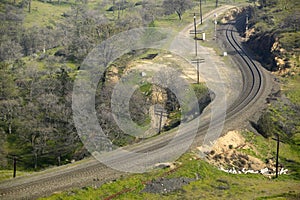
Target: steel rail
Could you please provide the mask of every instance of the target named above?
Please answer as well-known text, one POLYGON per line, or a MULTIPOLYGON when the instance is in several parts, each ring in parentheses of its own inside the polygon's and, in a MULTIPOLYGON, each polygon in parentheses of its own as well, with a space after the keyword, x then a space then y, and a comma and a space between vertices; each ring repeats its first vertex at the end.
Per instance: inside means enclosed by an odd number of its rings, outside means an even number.
MULTIPOLYGON (((10 181, 1 183, 0 186, 0 199, 33 199, 59 191, 72 188, 74 185, 79 186, 84 186, 91 183, 91 177, 94 177, 98 185, 102 183, 120 176, 123 173, 115 171, 96 161, 91 161, 82 166, 71 168, 73 169, 62 170, 62 172, 57 172, 48 177, 47 174, 39 176, 31 181, 17 184, 16 185, 10 181), (100 180, 97 180, 101 174, 100 180)), ((243 89, 238 99, 230 105, 227 111, 226 123, 236 118, 254 104, 257 99, 259 99, 264 89, 264 76, 260 69, 252 60, 243 49, 235 37, 232 24, 229 24, 226 30, 226 37, 230 45, 238 54, 241 60, 239 63, 239 67, 243 75, 243 83, 244 81, 243 89)), ((171 140, 167 139, 166 140, 144 148, 140 148, 137 152, 144 152, 157 149, 167 144, 171 140)), ((210 124, 206 124, 198 129, 198 133, 197 137, 203 137, 210 124)), ((216 121, 213 125, 218 126, 221 121, 216 121)))

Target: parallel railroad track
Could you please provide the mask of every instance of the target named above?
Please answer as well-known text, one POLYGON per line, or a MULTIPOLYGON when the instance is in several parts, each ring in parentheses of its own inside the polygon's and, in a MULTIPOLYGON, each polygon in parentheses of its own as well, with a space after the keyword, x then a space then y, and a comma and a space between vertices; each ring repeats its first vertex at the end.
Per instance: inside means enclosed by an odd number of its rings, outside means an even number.
MULTIPOLYGON (((50 177, 46 174, 31 178, 31 180, 23 179, 16 183, 12 181, 4 182, 0 184, 0 199, 35 199, 39 197, 48 195, 55 192, 69 189, 75 187, 82 187, 88 185, 99 185, 103 183, 116 178, 125 173, 118 172, 105 166, 105 165, 94 160, 91 160, 86 163, 69 169, 67 168, 54 173, 50 177)), ((251 107, 265 92, 264 90, 266 82, 264 76, 265 76, 261 70, 252 60, 243 49, 237 40, 233 28, 232 24, 226 28, 226 38, 231 46, 238 54, 240 58, 236 58, 239 62, 241 71, 243 75, 244 83, 243 90, 237 100, 231 104, 227 111, 227 115, 226 122, 230 122, 230 120, 234 120, 239 117, 239 115, 251 107)), ((163 141, 137 151, 140 152, 144 152, 157 149, 167 144, 170 140, 167 139, 163 141)), ((210 124, 205 124, 198 129, 197 137, 203 137, 210 124)), ((213 125, 217 126, 222 122, 217 120, 213 125)))
MULTIPOLYGON (((264 90, 265 81, 263 72, 261 71, 260 67, 255 64, 251 58, 242 47, 237 40, 236 36, 236 32, 232 25, 228 25, 226 29, 226 38, 229 43, 234 50, 238 53, 239 57, 245 64, 245 66, 241 65, 239 67, 242 73, 244 85, 243 89, 240 96, 237 101, 232 104, 227 111, 227 118, 231 118, 237 115, 238 113, 243 112, 243 110, 252 105, 255 101, 255 100, 259 98, 264 90)), ((242 18, 238 18, 236 23, 242 23, 242 18)))

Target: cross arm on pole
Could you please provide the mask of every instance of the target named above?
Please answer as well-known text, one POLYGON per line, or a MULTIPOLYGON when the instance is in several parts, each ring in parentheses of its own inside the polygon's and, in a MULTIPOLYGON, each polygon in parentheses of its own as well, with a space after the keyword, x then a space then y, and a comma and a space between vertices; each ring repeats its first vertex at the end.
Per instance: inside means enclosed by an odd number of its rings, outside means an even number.
POLYGON ((202 58, 194 58, 196 59, 192 59, 191 61, 193 64, 197 64, 197 82, 199 85, 200 81, 200 72, 199 67, 200 69, 199 65, 200 63, 204 63, 205 60, 202 58))
POLYGON ((204 63, 205 61, 205 59, 201 58, 194 58, 196 59, 192 59, 191 62, 194 64, 200 63, 204 63))
POLYGON ((198 30, 197 29, 195 33, 195 30, 190 30, 190 34, 196 34, 194 33, 199 34, 203 33, 203 31, 198 30))

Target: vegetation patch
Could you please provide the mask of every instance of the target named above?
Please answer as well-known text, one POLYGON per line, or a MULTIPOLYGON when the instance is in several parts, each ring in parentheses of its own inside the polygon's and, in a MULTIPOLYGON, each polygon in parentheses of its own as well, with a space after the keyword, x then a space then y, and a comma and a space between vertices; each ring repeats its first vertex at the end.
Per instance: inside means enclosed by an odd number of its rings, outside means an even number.
POLYGON ((290 193, 291 197, 299 195, 298 188, 300 184, 299 182, 291 180, 287 181, 279 180, 271 180, 262 176, 249 174, 245 175, 233 175, 222 172, 213 166, 201 160, 197 159, 197 155, 193 154, 186 154, 177 161, 183 163, 175 169, 177 170, 162 169, 141 175, 133 175, 121 178, 115 182, 107 183, 96 189, 88 188, 84 190, 75 190, 71 192, 65 192, 60 194, 56 194, 44 199, 83 199, 87 198, 94 199, 108 199, 113 197, 113 199, 197 199, 201 198, 210 199, 239 199, 242 195, 244 199, 251 199, 264 198, 267 196, 279 196, 285 193, 290 193), (162 189, 162 193, 155 193, 143 192, 148 188, 151 183, 161 183, 164 185, 158 188, 169 188, 173 183, 178 181, 182 183, 184 179, 185 185, 180 185, 180 189, 166 193, 162 189), (169 185, 171 179, 172 184, 169 185))
MULTIPOLYGON (((160 22, 164 22, 164 28, 173 28, 177 29, 190 23, 190 17, 186 10, 182 10, 182 20, 172 13, 164 13, 169 7, 163 7, 163 0, 143 1, 136 2, 132 0, 122 1, 67 1, 63 0, 53 1, 44 0, 16 1, 4 0, 0 6, 1 25, 0 48, 0 78, 2 86, 0 104, 1 119, 0 124, 1 148, 1 168, 12 169, 12 163, 7 161, 6 155, 16 155, 23 161, 17 164, 23 170, 38 170, 49 166, 66 164, 73 160, 79 160, 89 155, 77 135, 72 116, 72 88, 76 74, 83 72, 80 68, 81 63, 93 48, 110 37, 124 31, 139 27, 158 26, 160 22), (112 11, 105 11, 112 7, 112 11)), ((101 116, 105 116, 106 121, 101 124, 109 132, 109 136, 113 143, 120 146, 124 146, 135 141, 134 137, 124 134, 111 123, 113 117, 109 113, 110 104, 102 104, 97 98, 96 108, 101 116)), ((157 54, 157 50, 133 51, 114 61, 107 71, 110 75, 111 80, 122 76, 129 62, 152 54, 151 59, 156 59, 153 55, 157 54)), ((152 95, 152 84, 145 82, 131 100, 145 103, 152 95)), ((134 119, 138 124, 147 127, 151 120, 145 113, 146 108, 137 103, 134 110, 140 114, 134 119)), ((99 86, 108 89, 97 93, 97 97, 101 97, 105 101, 113 84, 100 82, 99 86)), ((204 12, 212 9, 214 4, 208 1, 207 5, 203 5, 204 12)), ((170 118, 177 119, 181 116, 175 113, 170 118)), ((151 32, 151 36, 160 37, 165 37, 151 32)), ((196 11, 198 6, 191 8, 196 11)), ((104 77, 108 77, 108 73, 104 77)))
POLYGON ((249 18, 249 28, 245 33, 245 29, 241 30, 240 31, 246 34, 246 38, 248 39, 247 44, 253 51, 257 55, 257 59, 263 63, 264 67, 271 71, 277 71, 277 74, 291 76, 299 74, 299 60, 300 56, 299 51, 299 33, 300 29, 299 24, 300 15, 299 2, 295 2, 290 0, 286 1, 268 1, 259 0, 257 5, 253 0, 253 6, 249 6, 242 14, 248 14, 249 18))
MULTIPOLYGON (((13 170, 0 170, 0 182, 3 181, 8 180, 13 178, 13 170)), ((16 176, 23 176, 31 174, 29 172, 17 171, 16 172, 16 176)))

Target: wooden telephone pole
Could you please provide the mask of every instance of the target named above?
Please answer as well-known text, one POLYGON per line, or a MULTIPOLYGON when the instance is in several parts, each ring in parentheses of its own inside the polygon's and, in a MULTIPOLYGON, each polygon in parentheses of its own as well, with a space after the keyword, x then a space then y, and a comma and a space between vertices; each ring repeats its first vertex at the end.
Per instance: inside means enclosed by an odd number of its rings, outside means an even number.
POLYGON ((195 37, 194 35, 195 45, 195 53, 197 57, 197 33, 196 20, 196 16, 194 12, 194 18, 193 16, 194 20, 194 33, 195 37))
POLYGON ((167 114, 164 110, 163 108, 156 108, 155 106, 155 112, 154 110, 155 115, 159 115, 159 123, 158 134, 162 133, 161 132, 162 126, 162 117, 166 117, 167 115, 167 114))
POLYGON ((279 136, 277 133, 277 144, 276 159, 276 178, 278 178, 278 172, 279 158, 279 147, 280 143, 279 136))
POLYGON ((199 68, 200 66, 199 67, 200 63, 204 63, 204 59, 200 58, 195 58, 197 59, 194 59, 193 58, 192 63, 197 64, 197 84, 201 83, 200 82, 200 70, 199 68))
POLYGON ((203 22, 202 15, 202 0, 199 0, 200 12, 200 24, 204 23, 203 22))
POLYGON ((17 177, 16 176, 16 171, 17 163, 17 159, 15 155, 13 158, 13 178, 17 177))
POLYGON ((17 166, 17 161, 22 161, 19 159, 18 158, 16 155, 8 155, 7 158, 12 160, 13 162, 13 178, 17 177, 16 176, 17 166))
POLYGON ((271 138, 276 141, 277 141, 276 157, 276 178, 278 178, 278 173, 279 169, 278 171, 279 165, 279 150, 280 142, 282 142, 279 137, 279 134, 276 134, 277 137, 275 138, 271 138))
POLYGON ((193 14, 194 24, 194 30, 190 30, 190 34, 193 34, 194 35, 195 45, 195 55, 196 57, 198 53, 197 50, 197 43, 198 37, 197 39, 197 34, 201 34, 202 32, 197 30, 196 17, 196 13, 193 14))

